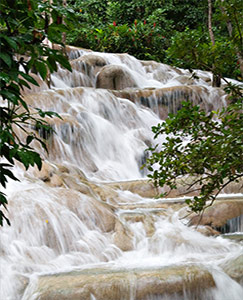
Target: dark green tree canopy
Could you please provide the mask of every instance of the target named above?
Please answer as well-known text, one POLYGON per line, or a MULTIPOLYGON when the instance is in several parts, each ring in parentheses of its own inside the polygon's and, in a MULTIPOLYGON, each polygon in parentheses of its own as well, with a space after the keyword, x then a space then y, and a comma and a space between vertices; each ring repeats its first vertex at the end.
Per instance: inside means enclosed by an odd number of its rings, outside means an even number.
MULTIPOLYGON (((30 145, 33 140, 38 140, 46 150, 45 142, 38 136, 38 129, 52 130, 43 118, 47 116, 51 117, 56 114, 52 112, 44 112, 36 108, 33 114, 22 96, 22 91, 24 87, 29 88, 29 84, 39 85, 31 75, 33 70, 40 75, 44 81, 47 77, 49 72, 55 72, 59 64, 71 71, 70 64, 65 56, 59 51, 51 48, 43 43, 44 39, 48 39, 50 42, 60 44, 62 39, 62 33, 68 30, 70 23, 70 19, 74 23, 73 10, 60 6, 56 0, 50 5, 50 1, 30 0, 1 0, 0 5, 0 43, 1 47, 0 58, 0 95, 4 103, 0 108, 0 118, 1 122, 0 137, 0 155, 7 162, 1 161, 0 166, 0 180, 1 186, 5 187, 9 177, 10 179, 17 180, 10 168, 14 166, 16 160, 23 164, 27 170, 29 166, 37 165, 40 170, 42 164, 40 156, 30 145), (26 140, 22 141, 15 130, 16 126, 26 133, 26 140), (65 15, 65 25, 60 21, 65 15), (30 132, 27 128, 34 128, 30 132)), ((0 191, 0 208, 6 207, 7 201, 5 194, 0 191)), ((2 225, 4 219, 9 223, 2 210, 0 210, 0 225, 2 225)))

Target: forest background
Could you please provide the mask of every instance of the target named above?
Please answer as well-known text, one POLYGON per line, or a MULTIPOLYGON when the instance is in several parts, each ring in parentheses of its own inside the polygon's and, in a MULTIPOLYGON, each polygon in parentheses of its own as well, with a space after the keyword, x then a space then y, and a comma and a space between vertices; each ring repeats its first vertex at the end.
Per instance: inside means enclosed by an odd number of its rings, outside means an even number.
POLYGON ((241 0, 232 0, 228 1, 220 0, 213 1, 203 0, 133 0, 129 1, 123 0, 118 1, 106 0, 78 0, 68 2, 73 8, 78 20, 78 24, 73 31, 67 33, 67 44, 83 47, 96 51, 116 53, 128 53, 142 60, 153 60, 183 68, 196 69, 198 68, 213 71, 223 77, 228 77, 241 80, 243 71, 242 50, 242 35, 243 5, 241 0), (209 10, 209 5, 211 5, 211 16, 209 10))

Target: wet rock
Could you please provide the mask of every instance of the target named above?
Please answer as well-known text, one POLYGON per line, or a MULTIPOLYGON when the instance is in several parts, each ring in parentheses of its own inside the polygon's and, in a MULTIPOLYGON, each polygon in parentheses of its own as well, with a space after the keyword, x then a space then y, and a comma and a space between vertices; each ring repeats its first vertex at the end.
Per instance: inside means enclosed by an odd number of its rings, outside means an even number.
POLYGON ((67 206, 90 228, 99 227, 101 231, 106 232, 114 231, 115 227, 116 218, 113 207, 96 199, 94 194, 88 185, 86 188, 84 183, 80 183, 78 191, 78 188, 75 189, 77 190, 61 189, 58 192, 61 198, 65 198, 67 202, 67 206))
POLYGON ((33 73, 28 74, 38 83, 38 86, 37 86, 33 84, 28 82, 30 89, 26 87, 24 87, 22 93, 25 95, 31 93, 36 93, 44 90, 48 90, 49 88, 47 82, 43 81, 39 76, 33 73))
POLYGON ((230 259, 230 260, 223 263, 220 266, 224 271, 226 273, 232 278, 242 284, 243 284, 243 254, 242 254, 237 257, 233 259, 230 259))
POLYGON ((184 75, 180 75, 180 76, 173 78, 182 84, 185 85, 193 85, 194 83, 194 81, 192 77, 189 77, 184 75))
POLYGON ((195 297, 191 299, 200 299, 200 295, 206 289, 214 286, 215 284, 211 274, 206 270, 198 266, 180 266, 176 267, 151 269, 133 269, 125 271, 123 270, 93 269, 68 273, 45 276, 39 277, 38 287, 36 291, 39 300, 45 300, 49 299, 56 300, 66 300, 70 299, 75 300, 90 300, 93 295, 98 300, 126 300, 135 299, 137 300, 148 299, 148 297, 163 296, 173 294, 182 297, 185 289, 189 293, 195 297))
POLYGON ((80 72, 83 72, 90 76, 92 72, 93 75, 97 74, 100 69, 107 64, 105 59, 100 56, 93 54, 87 54, 89 55, 84 55, 72 61, 71 62, 72 69, 74 69, 80 72))
POLYGON ((127 191, 126 190, 139 195, 146 198, 152 198, 158 195, 159 191, 158 189, 154 187, 153 183, 148 181, 149 180, 136 180, 132 181, 129 181, 119 182, 108 184, 106 185, 114 189, 119 189, 125 191, 127 191))
POLYGON ((220 235, 220 232, 216 230, 215 231, 212 227, 208 226, 199 226, 195 228, 197 229, 196 230, 206 236, 216 236, 220 235))
POLYGON ((113 240, 114 244, 123 251, 129 251, 133 250, 134 246, 133 245, 133 236, 129 229, 124 226, 121 222, 117 220, 115 227, 115 232, 113 240))
POLYGON ((120 90, 131 87, 135 87, 137 86, 135 81, 133 77, 129 72, 129 71, 122 67, 117 65, 108 65, 103 67, 97 75, 97 79, 96 86, 97 88, 101 88, 115 90, 120 90))
POLYGON ((198 215, 192 217, 190 221, 190 225, 208 225, 212 227, 213 228, 219 228, 225 225, 228 220, 235 218, 243 214, 243 201, 237 200, 229 200, 227 201, 215 201, 214 204, 206 209, 202 216, 198 215))
POLYGON ((53 187, 61 187, 63 185, 63 181, 62 181, 61 177, 56 174, 53 174, 53 176, 51 176, 50 181, 50 185, 53 187))
POLYGON ((55 167, 49 163, 45 161, 43 161, 41 170, 39 170, 35 165, 34 170, 34 176, 40 179, 45 182, 50 182, 51 178, 53 175, 55 171, 55 167))
POLYGON ((243 240, 243 234, 241 233, 226 233, 228 234, 224 234, 220 236, 223 237, 223 238, 231 240, 237 242, 242 242, 243 240))
POLYGON ((153 216, 147 214, 147 212, 143 213, 145 214, 139 213, 141 214, 136 213, 132 214, 130 213, 123 216, 122 216, 126 221, 127 222, 133 223, 136 222, 141 222, 143 225, 147 236, 150 237, 154 234, 155 230, 155 226, 154 223, 155 221, 153 216))
POLYGON ((202 109, 206 111, 210 111, 213 109, 218 109, 221 105, 221 96, 222 91, 219 89, 214 95, 210 96, 210 92, 207 88, 203 86, 189 85, 180 85, 171 87, 151 89, 128 89, 125 91, 111 91, 115 96, 128 99, 135 103, 139 103, 144 106, 148 107, 154 111, 162 119, 166 119, 169 113, 176 113, 181 107, 182 102, 188 99, 195 105, 200 105, 202 109), (209 98, 213 98, 213 101, 208 101, 209 98))

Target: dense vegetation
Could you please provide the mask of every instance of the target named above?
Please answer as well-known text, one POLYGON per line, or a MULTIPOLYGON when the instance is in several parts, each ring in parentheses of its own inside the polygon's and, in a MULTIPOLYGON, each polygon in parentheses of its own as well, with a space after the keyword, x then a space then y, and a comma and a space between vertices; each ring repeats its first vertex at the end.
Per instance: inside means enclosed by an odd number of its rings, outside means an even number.
MULTIPOLYGON (((0 137, 0 152, 2 160, 0 164, 0 180, 1 186, 5 187, 9 177, 18 180, 14 175, 11 169, 18 160, 27 170, 29 166, 37 165, 40 170, 42 165, 41 157, 31 146, 32 140, 37 140, 46 149, 45 144, 38 134, 41 129, 51 130, 47 123, 43 118, 47 116, 51 117, 56 113, 52 112, 44 112, 37 108, 30 109, 22 96, 23 87, 28 88, 30 84, 38 85, 35 79, 31 76, 31 72, 39 73, 44 81, 47 77, 49 72, 56 71, 59 64, 68 69, 71 70, 70 64, 60 51, 52 49, 48 46, 42 43, 46 37, 52 43, 60 44, 62 40, 62 33, 68 30, 68 27, 60 22, 60 16, 65 16, 65 23, 70 25, 70 19, 74 20, 71 10, 65 9, 54 0, 52 5, 48 1, 32 0, 1 0, 0 5, 1 18, 0 19, 0 41, 1 45, 0 60, 0 95, 4 103, 0 108, 0 118, 1 122, 0 137), (21 140, 17 133, 17 128, 26 133, 26 137, 25 141, 21 140)), ((7 201, 5 194, 0 191, 0 208, 6 207, 7 201)), ((2 225, 4 218, 9 224, 9 221, 0 209, 0 225, 2 225)))
POLYGON ((237 79, 242 78, 243 67, 242 56, 242 42, 243 30, 242 24, 243 16, 241 0, 232 0, 228 1, 218 0, 212 1, 212 15, 209 17, 209 0, 200 1, 192 0, 157 0, 151 1, 147 0, 131 1, 122 0, 118 1, 108 0, 78 0, 69 2, 75 11, 80 25, 67 34, 67 42, 74 45, 98 51, 128 53, 140 59, 151 59, 185 68, 199 68, 212 71, 221 77, 226 76, 237 79), (209 19, 211 19, 211 35, 208 29, 209 19), (242 66, 240 71, 239 64, 242 66))

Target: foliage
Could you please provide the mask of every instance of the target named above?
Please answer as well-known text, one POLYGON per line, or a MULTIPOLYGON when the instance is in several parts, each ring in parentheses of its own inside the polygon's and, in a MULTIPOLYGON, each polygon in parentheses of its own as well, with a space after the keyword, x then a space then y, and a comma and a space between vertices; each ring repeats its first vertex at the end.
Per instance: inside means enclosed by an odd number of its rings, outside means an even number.
POLYGON ((189 102, 184 102, 181 110, 174 115, 170 114, 166 121, 152 128, 156 138, 162 134, 167 134, 166 141, 160 145, 148 149, 150 156, 147 161, 148 170, 152 173, 147 175, 152 179, 155 185, 162 187, 166 184, 172 189, 176 189, 178 180, 176 179, 188 176, 192 179, 192 183, 188 185, 188 191, 198 191, 198 195, 193 198, 186 201, 192 211, 199 212, 205 209, 206 201, 211 200, 210 205, 225 186, 234 181, 238 181, 243 175, 243 152, 242 103, 243 97, 238 88, 233 86, 228 90, 233 91, 231 102, 228 106, 217 112, 213 111, 207 114, 198 106, 194 106, 189 102))
POLYGON ((71 1, 79 21, 79 26, 67 34, 68 43, 97 51, 118 52, 127 52, 140 59, 152 59, 185 68, 200 68, 212 71, 216 74, 233 78, 241 79, 243 70, 243 59, 242 47, 242 19, 242 0, 236 0, 225 1, 219 0, 214 1, 212 26, 216 42, 212 47, 208 34, 208 1, 182 0, 133 0, 129 1, 121 0, 81 0, 71 1), (152 31, 154 22, 157 30, 152 31), (230 25, 232 28, 231 35, 228 31, 230 25), (134 29, 134 21, 139 25, 134 29), (112 27, 112 23, 116 24, 116 28, 112 27), (241 73, 237 64, 241 65, 241 73), (128 33, 129 28, 133 34, 128 33), (152 35, 150 39, 147 34, 152 35))
MULTIPOLYGON (((62 16, 66 16, 65 23, 69 24, 72 17, 72 10, 58 6, 58 1, 54 1, 51 6, 48 1, 17 0, 17 1, 2 0, 0 4, 0 10, 1 14, 0 23, 0 41, 1 45, 0 62, 0 95, 2 98, 2 104, 0 108, 1 129, 0 134, 0 151, 2 160, 0 166, 0 183, 5 188, 8 179, 18 180, 10 169, 18 161, 23 164, 26 169, 30 166, 36 165, 40 170, 42 165, 40 156, 31 146, 31 142, 36 140, 46 149, 44 141, 38 135, 37 130, 51 130, 47 123, 43 118, 46 117, 51 117, 56 114, 52 112, 44 112, 39 109, 31 108, 34 113, 31 113, 30 109, 22 96, 23 87, 29 88, 29 84, 39 85, 31 75, 31 71, 34 70, 45 80, 50 72, 56 71, 59 64, 68 69, 71 70, 70 64, 60 51, 52 49, 42 43, 46 37, 51 42, 60 44, 62 37, 62 32, 68 30, 68 26, 57 21, 62 16), (26 134, 26 138, 23 142, 18 134, 19 130, 26 134), (53 22, 49 23, 52 18, 53 22)), ((0 208, 6 208, 7 200, 4 193, 0 191, 0 208)), ((3 220, 9 221, 1 209, 0 214, 0 225, 3 225, 3 220)))
POLYGON ((181 1, 156 1, 143 0, 135 1, 118 1, 82 0, 71 1, 81 24, 73 31, 68 33, 67 37, 68 43, 97 51, 118 52, 126 52, 140 59, 153 59, 159 61, 164 61, 165 57, 165 51, 170 45, 170 39, 173 35, 175 30, 184 30, 186 23, 183 18, 187 18, 187 25, 194 27, 197 22, 203 22, 205 6, 205 0, 200 2, 193 0, 188 0, 182 3, 181 1), (112 24, 116 24, 116 26, 112 28, 112 24))
POLYGON ((79 44, 86 48, 90 47, 95 51, 119 53, 128 53, 135 56, 139 59, 151 59, 159 61, 164 60, 164 53, 163 48, 166 48, 167 38, 162 33, 163 31, 158 27, 156 23, 150 23, 148 22, 135 20, 131 27, 126 24, 122 25, 117 25, 115 21, 113 23, 98 29, 96 27, 92 30, 83 29, 79 31, 76 40, 79 44))
POLYGON ((215 45, 212 45, 209 36, 207 26, 201 26, 201 23, 194 29, 187 26, 185 30, 181 32, 176 32, 171 39, 171 44, 167 52, 167 58, 166 62, 184 68, 201 68, 205 70, 209 70, 221 77, 225 77, 225 76, 241 80, 243 75, 243 48, 243 26, 242 22, 243 18, 242 5, 242 1, 238 0, 234 0, 226 1, 218 0, 214 2, 213 25, 213 29, 215 40, 215 45))
POLYGON ((182 68, 195 69, 202 69, 210 71, 213 71, 221 77, 230 77, 239 78, 240 73, 237 62, 237 56, 233 45, 229 39, 221 38, 217 39, 214 46, 210 41, 209 35, 206 30, 200 27, 191 31, 188 27, 184 32, 178 32, 172 37, 170 46, 167 51, 166 62, 182 68))

